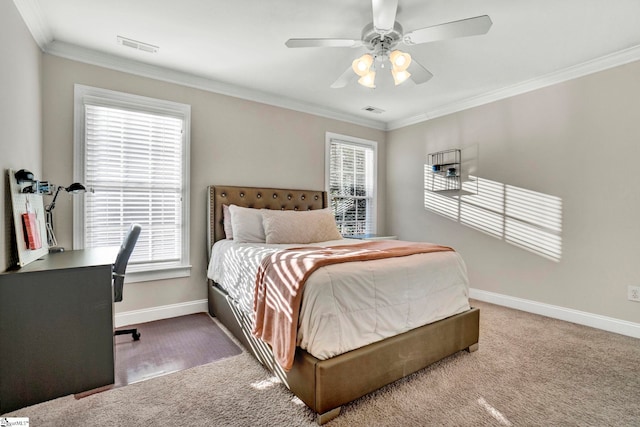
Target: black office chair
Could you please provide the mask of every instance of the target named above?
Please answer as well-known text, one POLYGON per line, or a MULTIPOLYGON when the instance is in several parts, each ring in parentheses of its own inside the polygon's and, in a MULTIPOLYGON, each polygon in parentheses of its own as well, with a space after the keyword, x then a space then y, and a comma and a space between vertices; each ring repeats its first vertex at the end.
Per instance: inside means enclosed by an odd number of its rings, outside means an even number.
MULTIPOLYGON (((123 289, 125 274, 129 258, 136 244, 142 227, 138 224, 132 224, 129 229, 120 249, 113 267, 113 277, 114 299, 115 302, 119 302, 123 300, 123 289)), ((124 329, 115 331, 113 335, 121 335, 132 334, 133 340, 137 342, 140 338, 140 333, 135 329, 124 329)))

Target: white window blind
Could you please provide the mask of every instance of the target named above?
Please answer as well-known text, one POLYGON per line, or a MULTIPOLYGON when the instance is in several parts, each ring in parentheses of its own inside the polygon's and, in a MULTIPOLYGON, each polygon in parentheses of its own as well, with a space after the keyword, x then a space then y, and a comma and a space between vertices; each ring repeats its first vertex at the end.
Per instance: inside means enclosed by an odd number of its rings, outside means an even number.
POLYGON ((85 194, 82 212, 82 247, 86 248, 110 246, 119 246, 131 223, 139 223, 143 228, 129 262, 128 272, 152 271, 188 266, 188 238, 186 222, 185 198, 188 193, 186 150, 185 128, 188 122, 183 116, 149 110, 148 106, 116 105, 89 97, 82 100, 84 122, 82 152, 82 183, 91 190, 85 194))
POLYGON ((375 143, 352 142, 333 137, 329 139, 329 176, 328 189, 332 208, 341 233, 346 236, 353 235, 375 233, 375 143))

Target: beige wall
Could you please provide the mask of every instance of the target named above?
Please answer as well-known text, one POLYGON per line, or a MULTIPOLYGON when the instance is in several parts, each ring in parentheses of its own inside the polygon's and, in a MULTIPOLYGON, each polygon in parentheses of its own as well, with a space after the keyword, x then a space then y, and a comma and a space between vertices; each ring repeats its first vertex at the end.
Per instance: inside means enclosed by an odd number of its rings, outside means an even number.
POLYGON ((42 69, 41 62, 42 54, 25 25, 12 1, 0 1, 0 89, 0 170, 2 174, 0 186, 0 214, 2 227, 0 233, 0 271, 4 271, 10 264, 12 223, 11 207, 6 176, 6 169, 18 170, 24 168, 34 173, 37 178, 41 178, 42 162, 41 77, 42 69))
POLYGON ((404 239, 432 241, 453 245, 461 252, 468 266, 472 288, 607 316, 638 323, 640 319, 640 303, 627 301, 627 285, 640 286, 640 197, 638 170, 640 149, 640 61, 508 99, 389 132, 387 139, 387 231, 404 239), (423 205, 423 167, 427 153, 454 146, 476 156, 477 175, 482 178, 562 198, 562 256, 558 262, 550 260, 425 209, 423 205))
MULTIPOLYGON (((120 312, 206 299, 206 187, 210 184, 245 185, 318 189, 324 188, 324 168, 325 132, 332 132, 379 141, 379 186, 380 204, 378 220, 383 226, 385 209, 385 132, 338 121, 159 81, 72 61, 45 54, 43 64, 44 74, 43 93, 44 135, 43 166, 45 175, 51 182, 66 184, 73 181, 73 92, 75 83, 189 104, 192 108, 191 149, 191 261, 193 266, 191 278, 126 284, 124 301, 115 307, 120 312)), ((72 247, 72 203, 70 195, 56 203, 56 232, 60 245, 72 247)))

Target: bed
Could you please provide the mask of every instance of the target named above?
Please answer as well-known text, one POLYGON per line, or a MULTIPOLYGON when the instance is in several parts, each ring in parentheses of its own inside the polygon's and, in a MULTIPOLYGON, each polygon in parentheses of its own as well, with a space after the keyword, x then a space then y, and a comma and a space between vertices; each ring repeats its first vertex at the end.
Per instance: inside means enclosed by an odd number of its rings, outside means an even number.
MULTIPOLYGON (((266 367, 276 374, 296 396, 317 414, 317 424, 323 424, 339 415, 341 406, 457 352, 464 350, 471 352, 477 350, 479 333, 479 309, 472 308, 436 321, 326 359, 322 359, 299 347, 295 349, 295 356, 290 370, 285 372, 276 361, 269 345, 251 335, 252 321, 246 309, 219 284, 209 278, 208 283, 208 301, 210 314, 215 317, 266 367)), ((327 208, 327 194, 323 191, 226 186, 209 186, 208 191, 208 248, 210 257, 213 244, 225 238, 223 219, 223 205, 234 205, 249 208, 304 211, 327 208)))

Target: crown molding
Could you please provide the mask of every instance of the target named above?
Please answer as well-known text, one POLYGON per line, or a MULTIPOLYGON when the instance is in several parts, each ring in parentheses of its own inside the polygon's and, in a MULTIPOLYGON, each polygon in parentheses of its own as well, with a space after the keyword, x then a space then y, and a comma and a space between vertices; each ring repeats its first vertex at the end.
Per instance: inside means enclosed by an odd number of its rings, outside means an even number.
POLYGON ((515 96, 553 85, 640 60, 640 45, 573 66, 507 87, 455 102, 413 117, 388 122, 386 130, 394 130, 433 119, 515 96))
POLYGON ((53 39, 52 31, 43 16, 43 13, 37 0, 13 0, 15 6, 22 17, 33 38, 41 50, 45 51, 46 47, 53 39))
POLYGON ((152 65, 85 48, 75 45, 57 41, 52 41, 46 45, 44 52, 52 55, 114 70, 216 93, 283 108, 350 123, 379 130, 386 130, 386 124, 381 121, 372 120, 323 107, 264 92, 223 83, 207 78, 179 71, 152 65))
POLYGON ((259 91, 223 83, 195 75, 116 56, 66 43, 54 41, 46 44, 44 51, 52 55, 128 73, 256 102, 346 122, 379 130, 391 131, 508 98, 612 68, 640 60, 640 45, 570 67, 533 79, 500 89, 448 104, 413 117, 386 122, 368 119, 315 105, 259 91))

